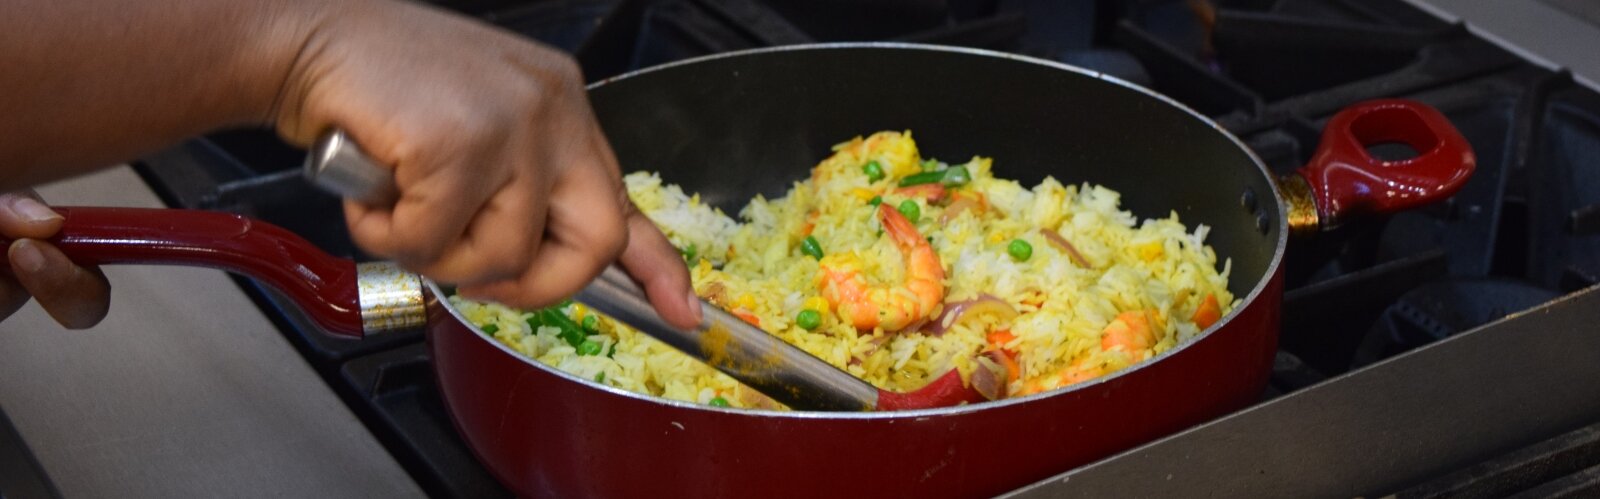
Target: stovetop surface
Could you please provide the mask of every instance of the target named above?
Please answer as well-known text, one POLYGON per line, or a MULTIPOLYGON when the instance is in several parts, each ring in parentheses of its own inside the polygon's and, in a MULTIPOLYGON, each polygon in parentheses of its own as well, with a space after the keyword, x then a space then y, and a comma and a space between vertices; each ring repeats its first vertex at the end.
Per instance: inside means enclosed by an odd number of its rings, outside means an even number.
MULTIPOLYGON (((962 45, 1019 53, 1090 67, 1154 89, 1213 117, 1252 148, 1275 171, 1286 174, 1307 160, 1325 120, 1343 106, 1370 98, 1407 97, 1436 106, 1454 122, 1478 153, 1478 172, 1457 196, 1436 206, 1382 220, 1355 222, 1290 249, 1280 348, 1266 402, 1600 283, 1600 102, 1600 94, 1574 83, 1570 76, 1534 65, 1454 24, 1441 21, 1403 1, 1280 0, 1206 1, 906 0, 858 3, 851 0, 555 0, 540 2, 483 1, 446 5, 574 53, 591 80, 682 58, 739 49, 817 41, 893 40, 962 45)), ((355 341, 331 340, 315 331, 287 300, 249 280, 238 280, 426 491, 441 497, 507 496, 457 438, 439 400, 419 334, 355 341)), ((302 153, 281 144, 267 132, 241 131, 215 134, 151 156, 135 166, 172 206, 241 212, 285 226, 336 254, 365 259, 345 235, 337 200, 310 188, 296 176, 302 153)))

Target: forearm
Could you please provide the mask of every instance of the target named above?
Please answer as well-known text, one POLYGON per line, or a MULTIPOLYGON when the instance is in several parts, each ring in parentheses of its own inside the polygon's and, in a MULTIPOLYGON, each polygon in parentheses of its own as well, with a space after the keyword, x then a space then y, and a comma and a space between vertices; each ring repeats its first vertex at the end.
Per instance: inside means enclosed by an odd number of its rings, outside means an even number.
POLYGON ((270 123, 275 101, 299 49, 321 13, 320 0, 204 1, 200 0, 11 0, 0 17, 0 158, 0 189, 13 189, 120 162, 192 135, 225 126, 270 123))

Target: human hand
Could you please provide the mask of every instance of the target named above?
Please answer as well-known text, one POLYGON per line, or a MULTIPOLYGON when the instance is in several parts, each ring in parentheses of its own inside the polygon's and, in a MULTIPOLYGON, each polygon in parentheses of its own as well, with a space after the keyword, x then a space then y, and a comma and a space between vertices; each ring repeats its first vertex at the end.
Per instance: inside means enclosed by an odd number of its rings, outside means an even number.
POLYGON ((0 319, 8 317, 23 306, 31 297, 37 299, 44 310, 57 322, 70 329, 81 329, 94 326, 106 316, 109 304, 109 284, 104 274, 96 267, 80 267, 73 263, 58 249, 42 240, 50 237, 60 230, 64 218, 50 209, 30 190, 0 194, 0 236, 11 241, 7 253, 9 265, 0 275, 0 319))
POLYGON ((668 321, 685 328, 699 323, 699 303, 677 250, 628 201, 616 160, 590 109, 576 63, 553 49, 434 9, 405 2, 353 1, 334 3, 313 26, 288 74, 274 114, 278 132, 290 141, 305 146, 330 127, 342 128, 380 164, 392 165, 399 198, 393 206, 375 207, 347 201, 345 211, 353 239, 364 249, 431 278, 455 284, 464 296, 490 299, 518 307, 541 307, 572 295, 615 259, 643 285, 653 305, 668 321))

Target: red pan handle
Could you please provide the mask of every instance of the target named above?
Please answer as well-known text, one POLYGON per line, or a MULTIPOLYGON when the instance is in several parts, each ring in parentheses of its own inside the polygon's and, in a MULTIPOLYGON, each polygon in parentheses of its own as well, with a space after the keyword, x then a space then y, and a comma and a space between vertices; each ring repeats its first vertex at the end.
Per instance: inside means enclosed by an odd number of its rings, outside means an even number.
POLYGON ((1362 102, 1346 108, 1330 119, 1324 130, 1319 148, 1312 160, 1297 172, 1308 182, 1322 228, 1332 228, 1347 220, 1365 215, 1388 213, 1411 209, 1448 198, 1465 184, 1475 169, 1475 157, 1470 145, 1442 114, 1430 106, 1409 100, 1386 99, 1362 102), (1373 158, 1366 147, 1383 143, 1403 143, 1417 152, 1414 158, 1392 161, 1373 158))
POLYGON ((333 257, 288 230, 239 215, 215 212, 165 209, 76 207, 54 207, 65 218, 61 230, 49 241, 76 263, 88 265, 125 264, 158 264, 207 267, 235 272, 266 282, 293 298, 312 319, 330 333, 357 338, 362 336, 362 321, 356 264, 350 260, 333 257))

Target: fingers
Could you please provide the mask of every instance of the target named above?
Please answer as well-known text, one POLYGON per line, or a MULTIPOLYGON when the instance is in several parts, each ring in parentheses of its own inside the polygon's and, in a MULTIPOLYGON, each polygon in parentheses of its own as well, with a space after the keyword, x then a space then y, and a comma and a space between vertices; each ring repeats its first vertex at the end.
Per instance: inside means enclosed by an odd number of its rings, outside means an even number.
POLYGON ((0 281, 0 317, 7 317, 25 304, 31 294, 41 305, 59 324, 72 329, 88 328, 98 323, 107 314, 109 298, 109 284, 99 269, 77 266, 52 245, 36 240, 50 237, 60 230, 64 219, 39 200, 31 190, 0 194, 0 232, 6 239, 14 239, 7 251, 10 270, 0 281))
POLYGON ((445 282, 468 284, 514 277, 524 269, 531 258, 530 246, 537 243, 538 226, 512 226, 507 221, 527 220, 532 214, 540 214, 533 219, 543 221, 542 213, 529 201, 535 197, 533 181, 506 181, 459 173, 469 169, 458 165, 456 171, 401 184, 402 198, 392 207, 372 207, 352 202, 344 204, 353 240, 373 254, 394 260, 406 268, 445 282))
POLYGON ((490 299, 517 307, 533 307, 547 305, 573 295, 616 259, 627 243, 628 231, 624 221, 624 212, 616 192, 621 186, 611 178, 604 166, 596 165, 571 169, 551 193, 543 241, 524 272, 516 279, 476 285, 464 285, 458 288, 463 295, 490 299))
POLYGON ((110 286, 103 273, 96 269, 79 267, 53 246, 33 239, 19 239, 12 242, 8 250, 8 256, 15 279, 34 296, 49 315, 64 327, 75 329, 92 327, 105 317, 108 310, 110 286))
MULTIPOLYGON (((43 238, 54 234, 59 228, 63 218, 36 199, 31 191, 20 191, 0 194, 0 234, 8 239, 19 238, 43 238)), ((0 272, 0 318, 8 317, 22 307, 31 298, 28 292, 10 271, 0 272)))
POLYGON ((44 239, 54 235, 60 228, 64 218, 39 201, 35 194, 30 191, 19 191, 0 194, 0 233, 11 239, 22 238, 44 239))
POLYGON ((651 303, 660 315, 675 326, 687 329, 696 327, 701 320, 700 298, 693 293, 690 276, 680 253, 649 219, 635 210, 631 210, 628 219, 629 234, 628 245, 620 258, 620 264, 644 288, 651 303))

